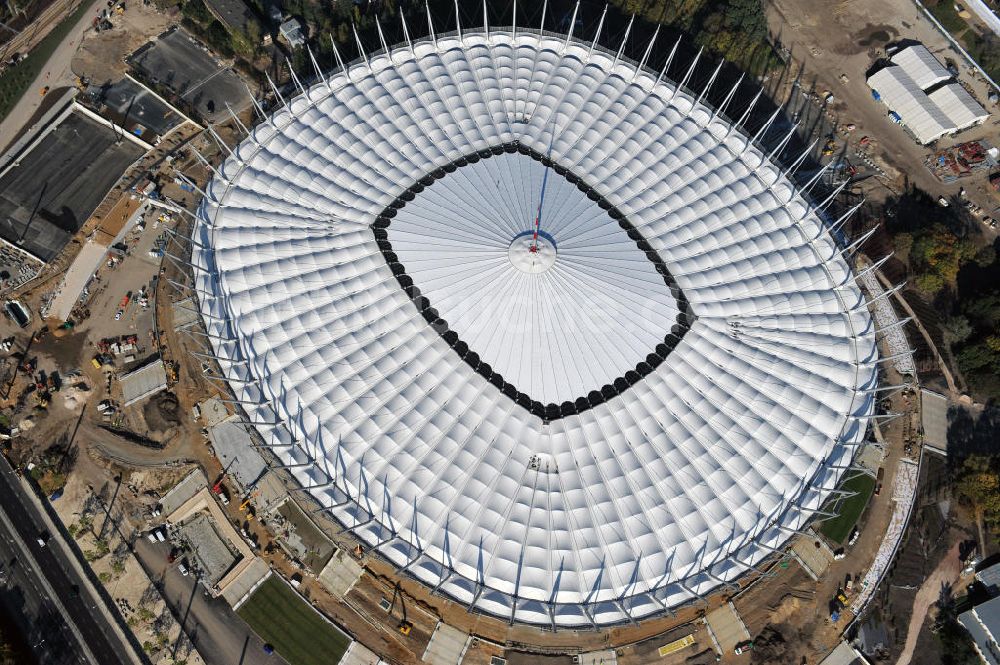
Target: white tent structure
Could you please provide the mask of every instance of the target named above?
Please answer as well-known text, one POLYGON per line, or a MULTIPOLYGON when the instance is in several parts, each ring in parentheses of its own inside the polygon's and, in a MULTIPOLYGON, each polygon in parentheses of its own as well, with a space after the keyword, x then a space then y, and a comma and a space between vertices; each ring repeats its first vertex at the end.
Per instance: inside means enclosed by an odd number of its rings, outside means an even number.
POLYGON ((931 101, 943 110, 956 127, 956 131, 977 125, 985 121, 990 115, 972 96, 963 86, 956 82, 952 82, 942 86, 928 94, 931 101))
POLYGON ((922 91, 952 78, 952 75, 938 59, 922 44, 913 44, 895 51, 889 58, 891 62, 904 70, 922 91))
POLYGON ((948 116, 901 67, 890 66, 878 71, 868 78, 868 85, 877 92, 888 108, 899 115, 902 123, 908 127, 918 142, 922 144, 930 143, 957 130, 956 125, 948 116))
POLYGON ((920 44, 914 44, 896 51, 890 57, 890 64, 871 75, 866 82, 877 93, 876 98, 884 102, 889 109, 900 117, 900 121, 908 127, 919 143, 928 144, 948 134, 952 134, 984 122, 990 115, 952 75, 926 47, 920 44))
POLYGON ((252 131, 210 182, 191 241, 195 284, 207 334, 226 379, 264 442, 310 495, 356 536, 408 574, 472 609, 515 621, 559 627, 608 625, 660 614, 734 582, 812 520, 846 471, 873 415, 878 357, 872 318, 850 268, 815 207, 750 138, 688 90, 615 54, 568 36, 495 29, 435 36, 365 57, 310 86, 252 131))

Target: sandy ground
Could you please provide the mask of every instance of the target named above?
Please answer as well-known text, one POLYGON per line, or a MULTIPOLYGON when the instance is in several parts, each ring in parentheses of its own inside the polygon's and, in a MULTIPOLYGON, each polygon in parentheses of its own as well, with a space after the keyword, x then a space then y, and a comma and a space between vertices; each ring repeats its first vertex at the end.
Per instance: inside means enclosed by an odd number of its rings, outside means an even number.
POLYGON ((914 653, 920 631, 928 611, 938 601, 943 585, 953 586, 958 580, 961 568, 961 562, 959 556, 959 543, 955 543, 950 549, 938 566, 927 578, 921 586, 915 597, 910 621, 907 632, 905 645, 895 665, 909 665, 914 653))

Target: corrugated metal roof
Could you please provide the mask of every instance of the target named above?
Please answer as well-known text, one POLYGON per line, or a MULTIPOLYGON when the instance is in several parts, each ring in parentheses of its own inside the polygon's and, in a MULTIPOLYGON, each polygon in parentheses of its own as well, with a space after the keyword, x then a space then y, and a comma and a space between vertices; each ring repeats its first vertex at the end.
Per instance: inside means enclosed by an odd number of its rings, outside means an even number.
POLYGON ((872 75, 868 80, 869 86, 878 91, 882 99, 889 109, 896 112, 921 143, 928 143, 954 130, 955 126, 949 117, 930 99, 910 76, 900 67, 887 67, 872 75))
POLYGON ((963 129, 989 118, 989 114, 959 83, 951 82, 932 92, 928 96, 951 120, 955 125, 957 129, 963 129))
POLYGON ((951 74, 941 63, 925 46, 919 44, 904 48, 891 56, 890 61, 902 68, 923 91, 936 84, 951 79, 951 74))

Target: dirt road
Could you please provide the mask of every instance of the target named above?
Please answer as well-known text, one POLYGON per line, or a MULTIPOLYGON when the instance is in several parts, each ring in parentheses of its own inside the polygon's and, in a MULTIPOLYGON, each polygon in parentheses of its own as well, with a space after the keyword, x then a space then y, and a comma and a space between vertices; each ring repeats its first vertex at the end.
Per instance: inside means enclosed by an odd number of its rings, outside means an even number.
POLYGON ((916 593, 914 600, 911 617, 907 632, 905 645, 896 665, 909 665, 914 652, 921 627, 931 606, 938 600, 943 585, 953 585, 958 579, 961 567, 961 562, 959 556, 959 544, 955 543, 937 567, 927 578, 916 593))
POLYGON ((23 96, 7 116, 0 123, 0 150, 6 149, 21 133, 22 128, 29 122, 34 114, 41 106, 43 99, 39 92, 44 85, 53 88, 74 84, 74 76, 69 65, 86 31, 90 29, 94 18, 104 5, 98 0, 83 0, 89 5, 88 9, 70 31, 65 40, 58 46, 23 96))

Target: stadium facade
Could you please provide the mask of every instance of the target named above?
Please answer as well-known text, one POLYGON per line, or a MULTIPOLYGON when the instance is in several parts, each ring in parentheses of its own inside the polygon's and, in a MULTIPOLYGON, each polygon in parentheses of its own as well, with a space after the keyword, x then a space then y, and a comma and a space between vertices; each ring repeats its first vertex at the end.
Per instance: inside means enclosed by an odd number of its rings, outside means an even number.
POLYGON ((820 511, 850 465, 874 412, 878 357, 873 320, 844 253, 820 212, 764 150, 723 114, 660 73, 573 37, 506 28, 433 36, 370 55, 317 81, 266 119, 225 161, 207 188, 192 238, 192 263, 204 323, 223 374, 264 443, 314 499, 359 539, 403 571, 470 608, 515 622, 562 627, 606 626, 660 614, 732 584, 776 552, 820 511))

